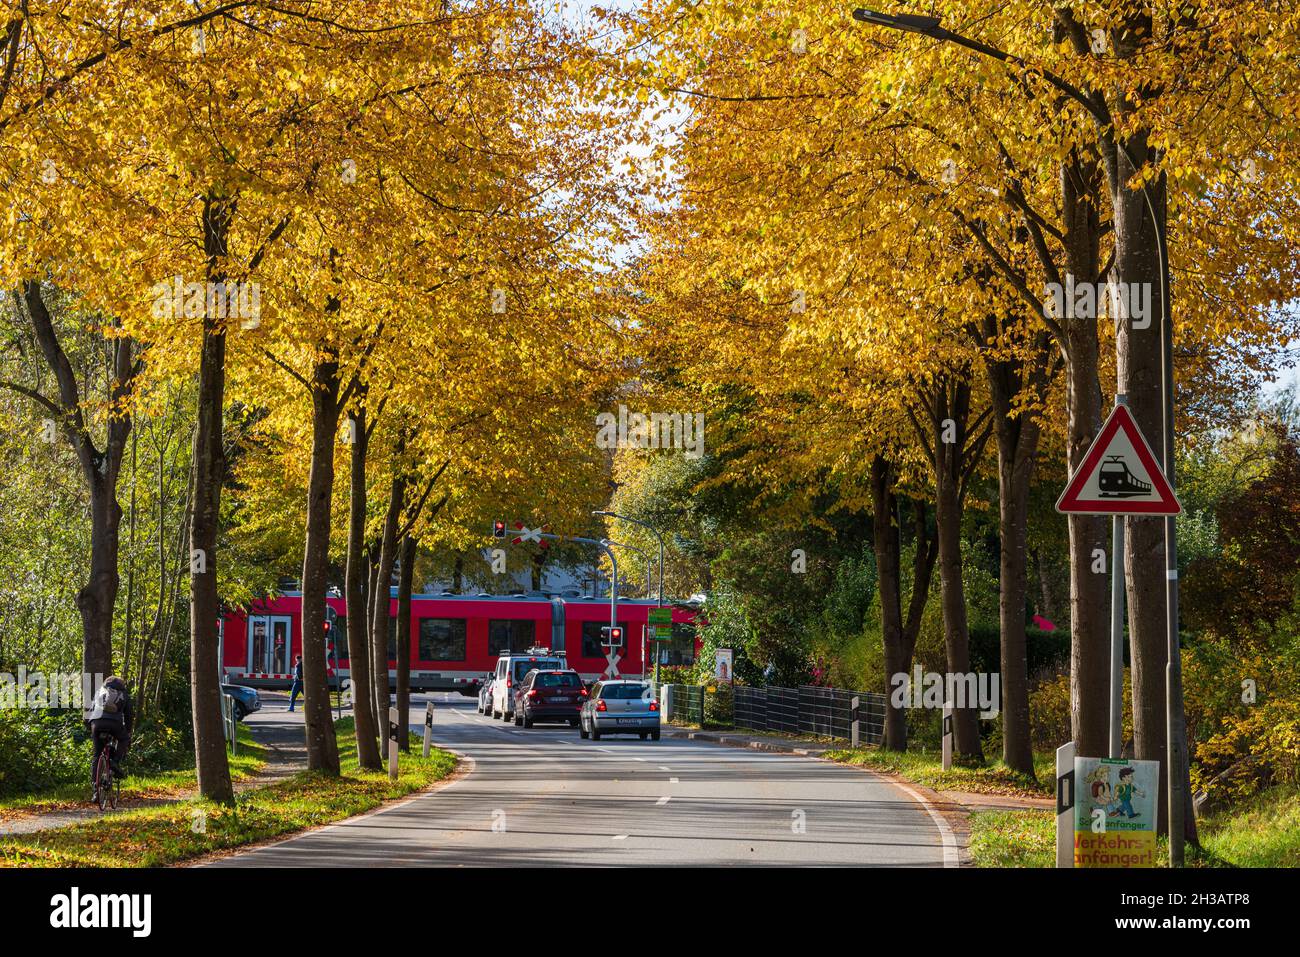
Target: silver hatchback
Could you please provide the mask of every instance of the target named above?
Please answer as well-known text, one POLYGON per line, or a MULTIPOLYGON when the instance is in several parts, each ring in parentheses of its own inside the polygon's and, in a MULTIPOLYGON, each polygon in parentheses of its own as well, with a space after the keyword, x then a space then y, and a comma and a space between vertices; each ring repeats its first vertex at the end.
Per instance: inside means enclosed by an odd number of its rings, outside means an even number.
POLYGON ((654 740, 660 740, 660 713, 650 685, 640 680, 607 680, 595 684, 591 689, 589 699, 584 702, 580 715, 580 737, 596 740, 607 734, 637 734, 644 741, 648 736, 654 740))

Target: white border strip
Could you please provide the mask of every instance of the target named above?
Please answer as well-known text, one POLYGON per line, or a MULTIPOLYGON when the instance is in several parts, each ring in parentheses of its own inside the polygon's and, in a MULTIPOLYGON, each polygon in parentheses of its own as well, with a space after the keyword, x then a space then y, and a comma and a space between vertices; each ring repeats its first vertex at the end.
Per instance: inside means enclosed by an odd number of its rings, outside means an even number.
POLYGON ((951 829, 943 817, 924 796, 907 785, 895 780, 889 781, 921 804, 934 822, 940 832, 942 840, 944 867, 959 867, 959 855, 956 839, 951 829))

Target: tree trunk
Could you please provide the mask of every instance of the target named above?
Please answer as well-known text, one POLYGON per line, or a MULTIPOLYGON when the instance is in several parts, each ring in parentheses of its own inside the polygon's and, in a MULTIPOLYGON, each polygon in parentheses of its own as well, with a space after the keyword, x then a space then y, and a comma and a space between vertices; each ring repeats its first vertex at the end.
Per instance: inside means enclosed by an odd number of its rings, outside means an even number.
MULTIPOLYGON (((1121 152, 1114 158, 1118 168, 1111 192, 1115 218, 1115 274, 1123 289, 1150 288, 1151 313, 1148 328, 1136 329, 1132 320, 1120 320, 1117 329, 1117 359, 1120 391, 1125 392, 1135 419, 1159 455, 1164 432, 1161 324, 1162 279, 1155 228, 1142 191, 1125 185, 1133 169, 1121 152)), ((1164 522, 1158 518, 1134 517, 1127 518, 1125 562, 1131 659, 1135 758, 1160 762, 1160 791, 1167 794, 1166 666, 1168 659, 1164 522)), ((1165 195, 1163 179, 1148 185, 1157 216, 1163 219, 1165 195)), ((1148 154, 1144 133, 1128 140, 1128 148, 1141 163, 1148 154)), ((1167 801, 1158 801, 1158 832, 1167 831, 1167 801)))
MULTIPOLYGON (((191 679, 192 715, 199 791, 205 799, 227 804, 233 803, 233 792, 226 754, 221 708, 218 650, 217 536, 220 517, 219 507, 226 466, 223 443, 225 331, 215 317, 204 315, 192 467, 193 504, 190 521, 191 573, 191 679)), ((231 210, 226 202, 206 196, 203 211, 204 245, 208 260, 206 278, 211 282, 223 282, 231 210)))
MULTIPOLYGON (((1034 335, 1025 357, 1000 355, 1001 350, 984 358, 995 420, 994 432, 998 451, 1000 564, 999 575, 999 620, 1004 764, 1015 770, 1034 778, 1029 706, 1026 626, 1028 581, 1027 576, 1028 501, 1041 430, 1040 420, 1034 411, 1015 412, 1017 401, 1026 396, 1035 408, 1045 397, 1054 372, 1046 331, 1034 335)), ((995 318, 989 317, 980 340, 983 348, 994 347, 1000 338, 995 318)))
MULTIPOLYGON (((1107 755, 1109 662, 1108 521, 1102 516, 1070 515, 1068 521, 1070 548, 1071 698, 1072 735, 1078 755, 1099 757, 1107 755), (1098 573, 1098 555, 1103 556, 1098 573)), ((1066 360, 1067 458, 1071 475, 1077 470, 1101 426, 1102 397, 1098 376, 1098 331, 1095 317, 1062 318, 1066 338, 1059 343, 1066 360)), ((1103 186, 1097 161, 1075 156, 1061 166, 1064 245, 1067 272, 1078 283, 1095 283, 1099 277, 1099 193, 1103 186)))
MULTIPOLYGON (((371 624, 371 660, 376 706, 376 715, 380 731, 386 733, 388 712, 391 700, 388 676, 388 623, 392 607, 391 580, 397 545, 397 531, 405 496, 405 479, 400 474, 393 477, 375 576, 375 585, 373 597, 373 616, 371 624)), ((395 472, 399 467, 395 457, 393 465, 395 472)))
MULTIPOLYGON (((958 481, 940 469, 936 492, 936 525, 938 541, 940 579, 948 673, 955 676, 970 674, 969 633, 962 577, 961 541, 962 505, 958 481)), ((977 718, 978 708, 968 701, 964 707, 954 707, 953 716, 954 724, 955 754, 966 762, 982 763, 983 757, 977 718)))
POLYGON ((914 650, 937 556, 937 542, 927 531, 924 507, 919 503, 915 504, 916 539, 911 593, 907 617, 903 617, 901 595, 901 549, 897 498, 894 492, 895 473, 893 464, 883 455, 875 455, 871 466, 873 552, 876 560, 880 601, 887 698, 883 745, 886 750, 905 751, 907 746, 907 706, 894 707, 893 680, 898 675, 907 676, 909 683, 914 650))
POLYGON ((339 776, 340 767, 329 693, 328 665, 326 659, 325 618, 328 558, 331 523, 331 507, 334 478, 334 444, 339 423, 337 362, 328 360, 316 362, 312 375, 312 455, 310 464, 305 546, 302 576, 302 635, 304 719, 309 770, 320 771, 331 776, 339 776))
POLYGON ((1034 777, 1029 708, 1026 625, 1028 505, 1029 489, 1038 445, 1039 427, 1036 420, 1023 417, 1013 419, 1003 413, 1001 400, 1006 399, 1008 408, 1015 397, 995 389, 995 401, 998 405, 996 436, 998 448, 1000 565, 999 614, 1003 733, 1003 761, 1012 769, 1034 777))
POLYGON ((31 390, 18 390, 60 416, 60 424, 78 458, 91 506, 91 549, 89 578, 77 594, 76 603, 82 620, 84 673, 106 677, 113 672, 112 632, 115 603, 120 583, 118 568, 120 546, 119 531, 122 512, 117 499, 117 487, 124 452, 132 423, 126 408, 137 369, 130 338, 117 338, 112 344, 112 374, 111 397, 115 406, 108 423, 105 450, 96 449, 82 414, 82 396, 73 367, 61 345, 38 281, 24 281, 22 289, 36 340, 57 384, 60 399, 56 403, 31 390))
MULTIPOLYGON (((416 554, 416 540, 409 534, 404 536, 401 543, 398 594, 396 680, 396 701, 401 726, 405 729, 410 711, 411 627, 413 570, 416 554)), ((399 749, 410 752, 409 735, 402 733, 399 737, 399 749)))
POLYGON ((887 699, 885 716, 883 747, 888 750, 905 751, 907 743, 906 704, 895 707, 894 680, 897 675, 908 675, 911 662, 904 657, 901 599, 899 530, 895 522, 895 502, 892 464, 877 454, 873 459, 871 469, 873 547, 877 569, 887 699))
POLYGON ((349 533, 346 568, 347 629, 351 692, 359 765, 362 769, 381 770, 381 756, 377 746, 378 732, 374 710, 375 699, 370 676, 366 590, 367 569, 364 541, 366 517, 366 461, 368 441, 365 408, 360 406, 350 416, 353 442, 351 452, 349 533))

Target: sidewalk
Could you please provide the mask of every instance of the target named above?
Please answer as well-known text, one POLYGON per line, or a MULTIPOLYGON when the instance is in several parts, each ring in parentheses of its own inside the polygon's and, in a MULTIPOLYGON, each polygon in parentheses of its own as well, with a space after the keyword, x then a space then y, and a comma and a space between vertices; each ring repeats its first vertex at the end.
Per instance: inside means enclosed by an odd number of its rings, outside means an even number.
MULTIPOLYGON (((233 783, 235 794, 280 782, 306 767, 306 748, 301 708, 290 715, 287 711, 287 695, 267 694, 263 693, 263 710, 248 716, 245 724, 254 739, 268 750, 266 763, 257 774, 233 783)), ((90 805, 88 784, 86 806, 37 812, 16 811, 0 820, 0 836, 28 834, 72 825, 104 816, 191 800, 198 793, 196 788, 188 788, 166 796, 124 798, 118 810, 102 812, 90 805)))
MULTIPOLYGON (((821 758, 829 751, 847 749, 848 742, 822 743, 749 732, 687 729, 664 725, 662 731, 663 737, 703 741, 727 746, 821 758)), ((1012 796, 954 791, 937 791, 925 787, 926 794, 937 796, 935 803, 944 810, 964 812, 994 810, 1037 809, 1055 809, 1055 801, 1049 797, 1012 796)), ((919 788, 918 784, 893 773, 867 767, 870 772, 888 778, 897 778, 919 788)))

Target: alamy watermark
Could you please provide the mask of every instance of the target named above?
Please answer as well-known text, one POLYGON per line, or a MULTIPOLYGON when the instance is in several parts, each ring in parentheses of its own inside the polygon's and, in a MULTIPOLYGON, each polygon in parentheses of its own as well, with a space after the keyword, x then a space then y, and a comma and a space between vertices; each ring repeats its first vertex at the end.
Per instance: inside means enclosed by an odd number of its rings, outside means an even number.
POLYGON ((1143 330, 1151 327, 1152 311, 1152 286, 1150 282, 1136 283, 1113 281, 1106 283, 1077 282, 1072 274, 1067 274, 1064 283, 1048 283, 1045 287, 1044 311, 1046 316, 1057 319, 1068 318, 1095 319, 1105 315, 1117 323, 1127 320, 1133 330, 1143 330))
POLYGON ((237 319, 241 321, 241 328, 248 330, 255 329, 260 325, 261 313, 260 283, 244 281, 220 282, 186 282, 178 275, 159 282, 150 288, 153 296, 152 316, 159 319, 198 318, 237 319))
POLYGON ((704 413, 629 413, 627 407, 620 403, 617 415, 610 412, 598 413, 595 418, 597 429, 596 445, 602 449, 665 449, 674 448, 683 449, 687 459, 698 459, 704 455, 704 413))
POLYGON ((891 676, 891 704, 895 709, 910 708, 942 709, 948 702, 956 709, 979 707, 980 718, 993 719, 1000 713, 1000 675, 996 673, 951 673, 923 672, 921 665, 916 665, 912 675, 902 671, 891 676))
POLYGON ((17 673, 0 672, 0 709, 48 710, 71 709, 84 709, 87 702, 93 702, 100 686, 105 680, 103 675, 80 672, 56 672, 28 671, 25 666, 19 666, 17 673))

